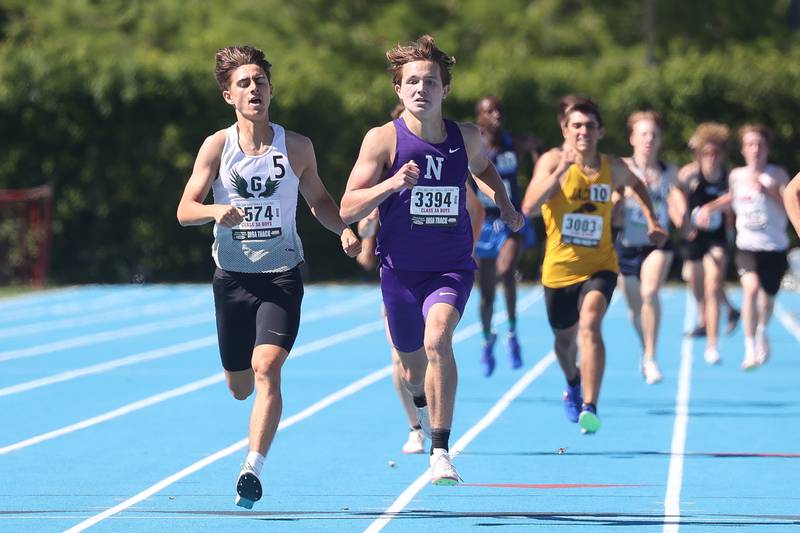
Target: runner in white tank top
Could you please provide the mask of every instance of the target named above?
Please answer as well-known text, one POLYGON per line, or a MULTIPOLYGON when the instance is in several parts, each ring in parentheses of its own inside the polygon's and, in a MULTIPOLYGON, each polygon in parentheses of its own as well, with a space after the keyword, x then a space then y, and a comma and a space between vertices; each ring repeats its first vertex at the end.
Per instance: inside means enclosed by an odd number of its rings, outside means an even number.
POLYGON ((259 476, 264 459, 277 429, 282 407, 280 387, 281 370, 297 335, 303 289, 298 266, 303 260, 303 249, 296 231, 295 214, 298 192, 302 194, 315 217, 328 229, 340 235, 342 247, 348 256, 355 257, 360 250, 360 242, 339 216, 338 209, 318 175, 314 151, 310 139, 269 122, 269 108, 272 92, 269 63, 260 50, 247 46, 222 48, 217 52, 215 74, 225 101, 234 108, 237 120, 235 124, 208 137, 200 149, 177 211, 180 225, 198 225, 214 222, 213 258, 217 266, 213 282, 220 352, 228 385, 235 398, 244 401, 256 388, 256 396, 250 421, 250 449, 237 482, 236 504, 249 509, 262 495, 259 476), (214 204, 203 203, 213 186, 214 204))
POLYGON ((782 194, 789 180, 787 172, 781 167, 767 163, 769 144, 772 135, 765 126, 758 124, 747 124, 740 129, 741 151, 747 166, 735 168, 731 173, 729 180, 729 192, 701 209, 701 216, 710 217, 712 213, 731 205, 736 217, 737 236, 736 241, 736 263, 743 291, 742 316, 745 335, 745 354, 741 367, 747 370, 765 363, 769 355, 769 344, 765 330, 772 314, 775 296, 787 267, 786 253, 789 243, 786 231, 787 219, 782 200, 782 194))

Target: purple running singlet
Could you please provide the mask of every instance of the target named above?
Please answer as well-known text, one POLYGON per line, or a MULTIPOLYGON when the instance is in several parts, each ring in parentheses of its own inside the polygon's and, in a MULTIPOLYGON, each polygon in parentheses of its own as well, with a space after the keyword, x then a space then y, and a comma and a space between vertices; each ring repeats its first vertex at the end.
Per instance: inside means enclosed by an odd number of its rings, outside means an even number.
POLYGON ((402 270, 437 272, 476 269, 472 254, 472 237, 470 220, 466 208, 466 181, 468 174, 468 160, 463 138, 457 124, 449 120, 444 120, 447 136, 443 143, 432 144, 411 133, 402 118, 394 120, 397 138, 395 159, 388 175, 394 175, 402 165, 413 159, 420 168, 418 184, 412 189, 404 189, 389 196, 379 207, 381 227, 378 234, 376 251, 382 266, 402 270))
POLYGON ((468 158, 462 135, 457 123, 444 120, 447 136, 443 143, 429 143, 410 132, 403 119, 393 121, 397 137, 395 158, 389 176, 394 175, 402 165, 411 160, 415 161, 421 170, 416 187, 391 194, 379 207, 381 225, 377 238, 377 253, 381 263, 381 287, 392 344, 401 352, 413 352, 423 347, 425 323, 429 309, 436 303, 450 304, 462 315, 470 293, 474 278, 475 263, 472 254, 473 243, 470 220, 466 208, 466 181, 468 174, 468 158))

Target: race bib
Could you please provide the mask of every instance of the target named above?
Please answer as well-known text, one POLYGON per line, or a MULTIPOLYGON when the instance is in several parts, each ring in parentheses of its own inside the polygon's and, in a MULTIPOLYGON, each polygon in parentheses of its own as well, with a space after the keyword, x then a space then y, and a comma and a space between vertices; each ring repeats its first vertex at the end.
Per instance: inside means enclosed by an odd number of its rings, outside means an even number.
POLYGON ((411 192, 410 213, 411 223, 420 226, 454 226, 458 224, 459 204, 459 197, 460 191, 459 187, 433 186, 415 186, 411 192))
POLYGON ((767 226, 767 215, 765 210, 759 208, 759 206, 755 206, 752 208, 744 211, 741 215, 743 218, 745 227, 750 230, 764 230, 767 226))
POLYGON ((603 217, 596 215, 592 215, 573 213, 568 213, 563 216, 561 231, 563 243, 587 247, 596 247, 599 245, 603 230, 603 217))
POLYGON ((262 240, 280 237, 282 233, 280 200, 251 199, 239 199, 231 201, 231 205, 241 209, 244 213, 244 221, 231 229, 233 239, 239 241, 262 240))

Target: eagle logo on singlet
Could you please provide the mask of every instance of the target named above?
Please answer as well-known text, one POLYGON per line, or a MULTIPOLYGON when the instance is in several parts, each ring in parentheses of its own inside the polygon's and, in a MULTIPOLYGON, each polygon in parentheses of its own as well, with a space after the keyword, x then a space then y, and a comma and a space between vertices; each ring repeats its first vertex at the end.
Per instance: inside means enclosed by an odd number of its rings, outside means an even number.
MULTIPOLYGON (((248 191, 247 182, 235 169, 231 171, 231 182, 236 190, 237 194, 242 198, 255 198, 254 194, 248 191)), ((268 198, 274 195, 278 188, 279 184, 278 180, 273 180, 268 177, 263 184, 263 192, 259 193, 257 198, 268 198)), ((261 189, 262 185, 260 177, 254 176, 251 180, 254 185, 254 189, 257 191, 261 189), (257 183, 257 189, 255 186, 257 183)))

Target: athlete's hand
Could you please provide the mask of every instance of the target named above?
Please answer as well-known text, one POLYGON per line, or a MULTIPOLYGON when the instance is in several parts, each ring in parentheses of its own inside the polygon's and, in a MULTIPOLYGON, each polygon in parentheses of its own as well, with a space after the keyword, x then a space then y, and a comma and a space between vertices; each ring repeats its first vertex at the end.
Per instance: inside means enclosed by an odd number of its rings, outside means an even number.
POLYGON ((406 188, 410 189, 416 185, 419 178, 419 168, 415 161, 411 160, 401 166, 396 174, 389 178, 390 185, 393 192, 398 192, 406 188))
POLYGON ((694 217, 693 224, 698 228, 706 230, 710 227, 711 221, 712 211, 704 204, 697 212, 696 216, 694 217))
POLYGON ((666 230, 657 223, 648 226, 648 236, 651 243, 656 247, 660 247, 667 241, 668 237, 666 230))
POLYGON ((361 243, 352 230, 348 227, 341 233, 341 241, 342 247, 346 255, 352 258, 357 256, 361 250, 361 243))
POLYGON ((522 214, 512 207, 507 209, 501 210, 500 217, 503 222, 513 231, 516 232, 520 230, 524 224, 524 218, 522 214))
POLYGON ((215 204, 211 206, 213 209, 213 216, 216 223, 226 227, 233 227, 239 225, 243 220, 244 213, 241 209, 231 205, 219 204, 215 204))
POLYGON ((558 169, 562 172, 566 171, 577 159, 577 151, 571 146, 565 143, 561 150, 561 158, 559 162, 558 169))

